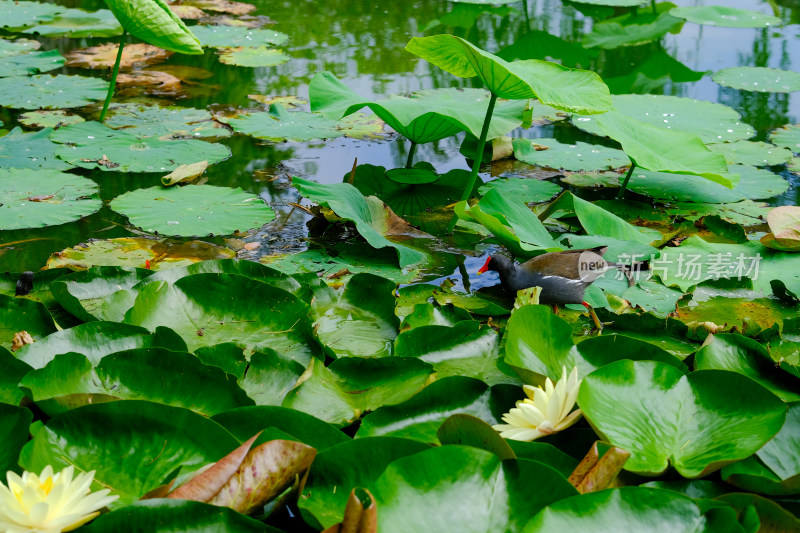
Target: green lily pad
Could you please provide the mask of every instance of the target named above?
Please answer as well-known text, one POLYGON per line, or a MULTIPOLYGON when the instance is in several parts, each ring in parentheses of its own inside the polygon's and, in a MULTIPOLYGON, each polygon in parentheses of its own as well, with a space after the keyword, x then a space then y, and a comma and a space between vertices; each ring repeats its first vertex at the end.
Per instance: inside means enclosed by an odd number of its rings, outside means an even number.
POLYGON ((280 142, 288 140, 300 142, 321 139, 340 137, 344 135, 337 127, 337 123, 318 114, 298 111, 294 112, 287 111, 281 104, 271 104, 268 112, 260 112, 240 113, 239 118, 232 118, 225 121, 237 132, 263 139, 280 142))
POLYGON ((779 531, 791 531, 800 529, 800 519, 779 504, 772 500, 756 494, 742 493, 731 493, 718 496, 714 500, 730 506, 745 521, 745 517, 750 520, 750 524, 755 525, 756 519, 762 524, 760 529, 767 527, 779 531), (753 518, 753 514, 758 515, 753 518))
POLYGON ((397 250, 400 266, 404 268, 421 262, 428 257, 425 253, 403 245, 392 242, 385 237, 391 225, 397 225, 398 221, 388 218, 382 202, 372 202, 366 198, 354 187, 347 183, 324 185, 294 177, 293 184, 302 195, 316 202, 320 205, 329 207, 340 217, 354 222, 358 231, 367 241, 370 245, 376 248, 392 247, 397 250))
POLYGON ((147 531, 151 533, 168 533, 182 530, 211 531, 218 533, 273 533, 280 530, 267 527, 261 522, 243 515, 229 508, 189 500, 167 499, 148 499, 139 501, 102 515, 83 528, 86 533, 102 533, 108 531, 119 533, 135 533, 139 531, 147 531))
POLYGON ((56 327, 51 315, 42 303, 22 298, 17 298, 0 294, 0 347, 11 348, 14 335, 22 331, 27 331, 35 341, 56 331, 56 327))
POLYGON ((68 353, 57 356, 42 368, 29 372, 19 385, 25 388, 39 407, 51 416, 85 405, 129 399, 140 400, 189 409, 205 416, 211 416, 217 413, 255 404, 236 383, 236 378, 217 367, 203 364, 194 355, 160 348, 137 348, 106 355, 96 366, 83 355, 76 353, 68 353), (156 381, 154 375, 160 376, 156 381))
POLYGON ((641 6, 647 3, 647 0, 581 0, 582 5, 583 4, 604 6, 621 7, 634 7, 641 6))
POLYGON ((712 76, 712 80, 722 86, 740 90, 770 93, 786 93, 800 91, 800 73, 784 70, 762 67, 732 67, 718 71, 712 76))
POLYGON ((427 37, 413 37, 407 45, 406 50, 421 57, 455 76, 466 78, 477 76, 494 95, 501 98, 516 99, 537 98, 543 103, 562 110, 589 114, 602 113, 611 107, 607 88, 598 75, 594 72, 571 69, 546 61, 528 60, 509 63, 476 47, 467 41, 455 36, 445 34, 427 37))
POLYGON ((189 185, 184 187, 153 187, 134 190, 119 196, 111 202, 110 207, 114 210, 127 216, 132 224, 148 232, 180 236, 194 236, 214 234, 222 235, 245 231, 262 226, 275 218, 274 211, 260 197, 243 192, 239 187, 235 189, 208 185, 189 185))
POLYGON ((781 146, 789 149, 795 153, 800 153, 800 124, 796 125, 787 125, 773 130, 770 134, 770 138, 771 142, 778 146, 781 146))
MULTIPOLYGON (((760 141, 756 142, 752 141, 737 141, 729 143, 718 143, 706 145, 713 151, 725 155, 727 165, 734 165, 771 166, 784 164, 792 158, 792 154, 791 150, 760 141)), ((736 172, 738 168, 734 167, 732 172, 736 172)))
MULTIPOLYGON (((756 132, 751 126, 742 122, 739 113, 725 105, 682 97, 662 95, 645 95, 628 94, 611 96, 614 109, 637 121, 661 127, 690 133, 699 136, 703 142, 712 143, 729 142, 753 137, 756 132)), ((597 122, 598 116, 574 115, 572 121, 579 128, 590 133, 602 136, 606 135, 597 122)))
MULTIPOLYGON (((19 114, 18 121, 22 124, 31 128, 55 128, 86 121, 83 118, 77 115, 70 114, 61 109, 49 111, 44 110, 40 111, 31 111, 19 114)), ((47 134, 49 138, 49 130, 47 134)))
POLYGON ((12 131, 0 138, 0 169, 41 169, 64 170, 71 168, 72 166, 56 157, 56 152, 58 145, 50 141, 49 137, 52 132, 49 128, 39 132, 25 133, 19 128, 14 128, 12 131))
POLYGON ((0 197, 4 198, 0 210, 0 227, 6 230, 13 229, 43 227, 67 223, 89 215, 100 209, 102 203, 98 195, 98 185, 91 180, 78 176, 47 169, 0 169, 0 197))
MULTIPOLYGON (((23 362, 18 360, 8 349, 0 346, 0 374, 0 407, 4 404, 18 406, 26 396, 18 385, 24 375, 33 370, 30 366, 23 362)), ((17 459, 19 450, 18 449, 13 458, 15 464, 17 459)))
POLYGON ((775 16, 765 15, 755 11, 721 6, 706 6, 677 7, 670 10, 671 15, 694 23, 706 25, 739 28, 761 28, 781 25, 781 20, 775 16))
POLYGON ((391 463, 370 488, 378 506, 378 530, 384 533, 396 533, 414 531, 458 531, 466 533, 482 533, 490 531, 517 531, 542 508, 558 500, 573 495, 576 491, 559 472, 541 463, 524 459, 503 461, 491 452, 468 446, 441 446, 401 458, 391 463), (486 507, 477 513, 476 502, 486 507))
POLYGON ((229 259, 237 255, 232 250, 216 245, 200 241, 180 242, 140 237, 128 237, 105 240, 92 240, 53 254, 47 261, 47 268, 68 267, 77 270, 85 270, 96 265, 145 268, 148 262, 153 270, 189 264, 208 259, 229 259))
POLYGON ((233 26, 227 25, 213 26, 197 25, 192 27, 192 31, 202 46, 223 48, 240 46, 253 47, 264 45, 280 46, 288 40, 287 34, 267 29, 254 29, 241 26, 233 26))
MULTIPOLYGON (((257 405, 280 405, 286 396, 295 385, 303 374, 305 368, 298 362, 284 357, 274 350, 263 349, 250 355, 249 363, 243 360, 235 362, 241 365, 243 376, 239 378, 239 385, 257 405)), ((213 364, 221 366, 217 361, 209 361, 209 357, 201 357, 206 364, 213 364)), ((209 348, 197 349, 196 354, 200 357, 202 351, 208 353, 209 348)), ((238 355, 242 355, 242 349, 236 348, 238 355)), ((231 369, 223 368, 226 372, 231 373, 231 369)), ((228 342, 227 346, 236 346, 228 342)))
MULTIPOLYGON (((419 91, 407 97, 391 96, 386 100, 373 101, 359 96, 329 72, 322 72, 315 75, 309 86, 311 109, 333 119, 340 119, 366 106, 397 132, 415 143, 428 143, 448 137, 465 130, 476 136, 480 135, 489 100, 487 91, 480 89, 440 89, 419 91)), ((522 124, 525 101, 513 102, 499 102, 493 113, 487 138, 492 139, 505 134, 522 124)))
POLYGON ((576 170, 603 170, 629 166, 631 161, 623 151, 599 145, 595 145, 577 141, 573 144, 563 144, 554 139, 538 138, 536 139, 517 139, 513 140, 514 155, 518 160, 535 165, 539 165, 556 169, 576 170))
POLYGON ((98 168, 104 171, 127 172, 171 172, 181 165, 194 163, 205 160, 212 164, 228 158, 232 153, 226 145, 195 140, 163 140, 155 138, 141 139, 134 133, 109 128, 97 122, 91 121, 64 127, 57 130, 51 134, 51 140, 64 145, 57 152, 58 157, 70 163, 83 168, 98 168))
POLYGON ((6 471, 20 472, 17 460, 19 454, 23 446, 27 440, 28 432, 28 427, 31 423, 33 419, 33 414, 29 409, 12 405, 8 405, 0 403, 0 436, 3 440, 4 444, 2 451, 0 451, 0 467, 6 471))
POLYGON ((185 340, 191 351, 201 346, 208 346, 232 340, 252 351, 264 347, 271 348, 286 356, 306 364, 318 351, 312 338, 307 304, 286 291, 241 275, 208 273, 183 277, 173 284, 163 281, 149 283, 140 289, 134 305, 126 314, 124 322, 152 329, 161 325, 170 327, 185 340))
POLYGON ((800 443, 800 402, 793 402, 788 404, 788 410, 786 420, 779 433, 763 447, 752 457, 724 467, 721 473, 725 481, 743 489, 773 495, 800 494, 800 462, 794 451, 800 443))
POLYGON ((528 523, 522 531, 526 533, 545 531, 563 531, 573 528, 590 531, 609 531, 618 529, 628 531, 668 531, 676 533, 687 533, 698 532, 709 533, 713 531, 695 501, 688 497, 673 491, 646 487, 622 487, 587 493, 558 501, 545 508, 528 523))
POLYGON ((101 79, 70 75, 55 75, 41 75, 22 77, 0 78, 0 105, 18 109, 48 109, 81 107, 89 104, 93 101, 104 99, 108 89, 108 82, 101 79))
POLYGON ((114 37, 122 34, 122 27, 111 11, 106 9, 101 9, 93 12, 89 12, 82 9, 69 8, 60 12, 54 17, 38 25, 26 29, 22 33, 31 34, 36 34, 52 38, 66 37, 71 38, 102 37, 114 37))
POLYGON ((313 368, 309 369, 304 380, 288 393, 282 406, 305 412, 334 425, 343 426, 352 423, 365 412, 373 411, 385 405, 395 405, 410 399, 427 385, 433 371, 430 365, 421 361, 406 360, 395 358, 374 359, 370 358, 348 357, 336 361, 326 367, 318 361, 312 361, 313 368))
POLYGON ((216 121, 207 110, 183 107, 164 107, 152 105, 131 103, 111 104, 104 124, 109 127, 130 133, 140 137, 179 138, 227 137, 232 133, 226 128, 216 121))
POLYGON ((695 368, 699 370, 708 369, 730 370, 744 375, 757 382, 786 402, 793 402, 800 401, 800 379, 775 365, 767 350, 759 343, 744 336, 732 334, 718 334, 707 339, 703 346, 695 355, 695 368))
POLYGON ((105 0, 116 18, 129 33, 145 42, 164 49, 185 54, 203 54, 202 49, 198 40, 177 15, 173 13, 168 5, 162 0, 140 0, 133 2, 125 0, 105 0))
POLYGON ((61 354, 75 352, 84 355, 92 365, 96 367, 104 357, 115 352, 139 348, 160 347, 175 351, 186 351, 186 345, 178 336, 164 328, 159 328, 154 335, 146 329, 116 322, 95 321, 75 326, 71 328, 52 333, 34 343, 22 347, 16 354, 17 358, 35 369, 41 369, 61 354))
MULTIPOLYGON (((0 39, 0 57, 5 58, 25 54, 39 49, 42 45, 38 41, 27 39, 8 40, 4 39, 0 39)), ((8 13, 5 10, 5 6, 10 3, 4 0, 0 5, 0 11, 3 15, 2 20, 6 21, 8 13)), ((38 4, 42 6, 56 8, 60 7, 53 4, 38 4)), ((20 2, 11 2, 12 5, 19 6, 20 2)), ((28 2, 22 2, 23 5, 28 2)))
POLYGON ((19 76, 23 76, 37 74, 59 68, 63 66, 65 62, 65 58, 60 54, 58 50, 51 50, 43 52, 32 52, 22 55, 0 58, 0 77, 19 76))
POLYGON ((499 190, 501 194, 510 195, 520 199, 525 203, 541 203, 551 199, 562 190, 558 185, 544 180, 516 178, 503 178, 490 181, 480 187, 478 192, 482 195, 486 195, 490 190, 499 190))
POLYGON ((311 523, 315 522, 322 528, 329 527, 342 521, 344 511, 349 495, 346 487, 370 487, 392 461, 429 449, 427 445, 414 440, 389 437, 370 437, 347 441, 322 451, 316 456, 303 492, 300 496, 298 506, 304 517, 311 523))
POLYGON ((670 462, 682 476, 689 478, 701 477, 728 464, 748 457, 773 437, 784 423, 785 409, 783 402, 761 386, 738 373, 719 370, 699 370, 687 375, 675 367, 656 362, 617 361, 595 371, 584 379, 578 397, 578 402, 586 418, 603 438, 614 445, 630 451, 631 455, 624 468, 630 471, 646 475, 661 474, 670 462))
POLYGON ((33 26, 42 22, 51 20, 60 13, 64 12, 66 8, 59 5, 30 1, 0 0, 0 27, 6 28, 11 31, 19 30, 28 27, 33 26))
POLYGON ((679 290, 667 287, 662 284, 652 281, 644 280, 631 287, 630 287, 622 294, 622 298, 630 302, 632 306, 639 307, 661 318, 665 318, 675 311, 678 303, 684 296, 684 292, 679 290))
POLYGON ((397 285, 392 281, 371 274, 361 273, 352 276, 343 289, 335 291, 326 287, 316 292, 312 304, 312 310, 315 316, 314 329, 318 338, 336 358, 353 356, 364 357, 383 357, 391 355, 394 341, 398 331, 399 320, 395 314, 395 298, 393 294, 397 285))
POLYGON ((668 2, 655 4, 657 12, 653 13, 648 10, 625 15, 594 24, 591 32, 583 38, 583 45, 588 48, 614 49, 619 47, 640 45, 661 39, 670 31, 677 32, 675 28, 683 24, 682 20, 673 16, 669 9, 675 5, 668 2))
POLYGON ((763 223, 768 213, 769 209, 765 203, 757 203, 750 200, 744 200, 739 202, 718 204, 683 202, 670 202, 671 207, 664 210, 668 215, 684 217, 689 220, 698 220, 705 216, 717 216, 726 221, 744 226, 751 226, 763 223))
POLYGON ((292 58, 280 50, 262 46, 258 47, 234 47, 218 48, 220 62, 231 65, 257 68, 275 66, 288 62, 292 58))
POLYGON ((179 470, 192 471, 208 463, 217 461, 240 445, 232 435, 218 424, 190 410, 143 401, 127 400, 80 407, 51 418, 45 426, 40 423, 32 428, 34 438, 24 447, 20 456, 20 464, 28 471, 40 471, 48 464, 59 470, 72 464, 80 471, 96 470, 94 485, 97 488, 109 488, 121 498, 110 505, 115 508, 134 502, 146 493, 158 487, 179 470))

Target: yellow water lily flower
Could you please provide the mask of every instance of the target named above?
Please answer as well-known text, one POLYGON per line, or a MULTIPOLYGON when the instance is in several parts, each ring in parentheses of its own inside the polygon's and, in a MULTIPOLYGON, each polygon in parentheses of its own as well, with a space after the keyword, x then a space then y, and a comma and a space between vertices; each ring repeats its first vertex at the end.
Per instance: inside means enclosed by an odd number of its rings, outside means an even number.
POLYGON ((524 385, 524 389, 529 398, 517 402, 515 407, 502 417, 505 424, 494 425, 493 428, 499 432, 502 437, 514 440, 531 441, 543 436, 564 430, 574 424, 582 414, 580 409, 570 412, 575 403, 582 379, 578 381, 578 371, 576 366, 567 377, 566 367, 562 367, 562 378, 554 385, 550 378, 546 379, 544 388, 524 385))
POLYGON ((48 464, 39 475, 25 471, 21 477, 10 470, 7 474, 8 487, 0 482, 0 531, 7 533, 56 533, 73 530, 91 520, 99 514, 98 510, 116 500, 119 496, 108 496, 110 491, 106 489, 91 493, 90 486, 93 480, 94 471, 80 474, 73 479, 74 469, 71 465, 55 475, 52 467, 48 464))

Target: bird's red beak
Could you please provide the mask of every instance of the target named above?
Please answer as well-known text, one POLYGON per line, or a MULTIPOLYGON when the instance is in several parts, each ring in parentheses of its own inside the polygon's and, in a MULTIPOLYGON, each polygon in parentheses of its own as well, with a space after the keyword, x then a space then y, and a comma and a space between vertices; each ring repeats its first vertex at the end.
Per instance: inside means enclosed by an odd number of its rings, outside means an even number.
POLYGON ((477 274, 479 275, 486 272, 488 270, 488 266, 491 260, 491 256, 488 256, 483 266, 479 269, 478 268, 477 274))

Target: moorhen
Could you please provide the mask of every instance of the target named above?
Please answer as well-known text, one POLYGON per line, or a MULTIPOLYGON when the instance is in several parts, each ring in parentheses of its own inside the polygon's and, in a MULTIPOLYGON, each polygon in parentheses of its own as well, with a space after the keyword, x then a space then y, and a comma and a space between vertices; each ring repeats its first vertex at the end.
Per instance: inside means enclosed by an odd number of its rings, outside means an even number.
POLYGON ((584 301, 584 294, 587 287, 610 268, 621 268, 626 275, 630 285, 632 280, 624 266, 606 261, 602 256, 607 250, 606 246, 587 249, 573 249, 542 254, 518 265, 511 260, 501 255, 490 255, 484 264, 478 271, 478 275, 489 270, 498 272, 503 288, 514 297, 519 290, 536 286, 541 286, 540 303, 554 306, 566 304, 581 304, 586 307, 598 329, 603 327, 591 305, 584 301))

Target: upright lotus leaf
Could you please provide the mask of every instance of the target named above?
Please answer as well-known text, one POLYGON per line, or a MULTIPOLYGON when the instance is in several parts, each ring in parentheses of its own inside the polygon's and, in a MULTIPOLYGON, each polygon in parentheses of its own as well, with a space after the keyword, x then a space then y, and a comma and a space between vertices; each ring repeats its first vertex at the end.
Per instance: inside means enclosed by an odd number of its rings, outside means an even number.
POLYGON ((767 216, 767 221, 769 225, 771 232, 761 238, 761 243, 770 248, 785 251, 800 251, 800 207, 796 206, 780 206, 771 210, 767 216))
POLYGON ((584 378, 578 397, 578 402, 586 418, 603 439, 632 453, 624 469, 644 475, 656 475, 664 472, 670 462, 682 476, 689 478, 702 477, 728 464, 748 457, 773 437, 784 423, 786 409, 783 402, 757 383, 737 373, 720 370, 698 370, 687 375, 678 368, 658 362, 617 361, 603 367, 584 378))
POLYGON ((131 224, 151 233, 186 237, 212 235, 227 235, 239 232, 244 232, 265 225, 275 218, 274 210, 257 195, 246 193, 240 188, 232 188, 207 185, 189 185, 182 187, 173 187, 167 188, 160 186, 133 190, 118 196, 109 204, 112 209, 128 217, 131 224))
POLYGON ((630 241, 641 244, 648 244, 659 241, 662 237, 660 232, 651 228, 644 228, 632 225, 616 215, 591 202, 584 200, 568 192, 571 197, 573 208, 582 226, 588 235, 598 235, 624 241, 630 241))
POLYGON ((17 358, 37 369, 42 368, 54 359, 57 355, 72 352, 82 353, 95 367, 107 355, 125 350, 158 346, 177 351, 185 351, 185 345, 175 334, 163 328, 152 334, 144 328, 116 322, 94 321, 55 332, 34 343, 21 348, 16 354, 17 358))
POLYGON ((321 451, 315 459, 303 492, 299 497, 298 504, 301 513, 308 523, 320 528, 329 527, 341 521, 348 498, 348 488, 371 486, 389 464, 398 459, 427 450, 429 446, 414 440, 391 437, 371 437, 347 441, 321 451))
POLYGON ((723 155, 710 151, 698 136, 651 125, 632 119, 618 111, 611 111, 595 118, 596 122, 604 134, 619 142, 636 166, 655 171, 668 171, 678 173, 695 174, 732 188, 736 181, 735 177, 728 173, 728 168, 723 155))
POLYGON ((111 531, 118 533, 134 533, 145 531, 152 533, 168 533, 182 530, 209 531, 220 533, 275 533, 281 531, 264 525, 264 523, 227 508, 195 501, 162 499, 147 499, 135 502, 100 516, 81 529, 88 533, 103 533, 111 531))
POLYGON ((97 184, 90 179, 50 169, 13 168, 0 170, 0 193, 4 201, 0 205, 0 228, 7 230, 26 228, 36 228, 67 223, 88 216, 101 208, 102 202, 99 197, 97 184))
POLYGON ((551 62, 536 60, 517 61, 509 63, 476 47, 467 41, 455 36, 446 34, 427 37, 413 37, 405 49, 456 76, 467 78, 477 76, 491 93, 499 98, 516 99, 537 98, 543 103, 562 110, 587 114, 603 113, 612 107, 607 87, 595 72, 567 68, 551 62))
POLYGON ((352 276, 343 289, 338 291, 322 289, 316 293, 311 306, 315 316, 314 330, 321 342, 337 357, 357 356, 364 357, 379 357, 391 355, 393 343, 398 331, 399 321, 394 311, 395 305, 394 291, 397 285, 388 279, 366 273, 360 273, 352 276))
POLYGON ((19 473, 18 458, 20 452, 23 446, 27 441, 28 437, 28 428, 33 419, 33 414, 29 409, 22 407, 0 403, 0 439, 2 439, 3 446, 0 450, 0 469, 5 472, 12 471, 19 473))
POLYGON ((179 17, 172 13, 167 4, 161 0, 106 0, 106 3, 125 30, 134 36, 148 43, 164 49, 186 54, 202 54, 202 48, 199 41, 179 17))
MULTIPOLYGON (((407 97, 391 96, 386 100, 375 101, 360 97, 329 72, 320 72, 315 75, 309 85, 309 93, 312 110, 337 119, 351 114, 366 106, 397 132, 414 143, 425 143, 437 141, 465 130, 479 137, 488 103, 488 94, 482 89, 443 89, 420 91, 407 97)), ((495 109, 487 138, 492 139, 507 133, 521 125, 526 102, 522 101, 499 103, 495 109)))
POLYGON ((517 531, 544 506, 575 494, 575 489, 555 470, 541 463, 524 459, 503 461, 491 452, 467 446, 450 445, 437 447, 399 459, 390 464, 379 478, 370 487, 378 506, 379 531, 383 533, 396 533, 414 531, 457 531, 467 533, 485 533, 491 531, 517 531))
POLYGON ((55 332, 57 329, 52 317, 45 306, 39 302, 0 294, 0 347, 11 348, 13 336, 22 331, 26 331, 36 340, 55 332))
POLYGON ((432 367, 423 361, 401 359, 392 357, 379 359, 348 357, 333 362, 327 367, 314 360, 294 389, 288 394, 281 405, 311 414, 320 419, 335 425, 343 426, 353 422, 365 412, 373 411, 385 405, 395 405, 410 399, 427 385, 432 380, 432 367))
POLYGON ((793 402, 788 404, 788 411, 785 423, 778 434, 758 451, 754 456, 739 462, 724 467, 721 473, 725 481, 743 489, 770 495, 791 495, 800 493, 800 459, 794 451, 800 446, 800 402, 793 402))
MULTIPOLYGON (((525 533, 537 533, 547 531, 583 530, 588 531, 640 531, 645 532, 668 531, 672 533, 713 533, 713 529, 699 507, 693 499, 673 491, 644 487, 623 487, 580 495, 558 501, 542 510, 521 530, 525 533)), ((736 529, 716 529, 716 531, 736 531, 736 529)))
POLYGON ((241 407, 215 416, 211 418, 227 429, 239 439, 243 441, 259 431, 277 430, 294 439, 309 445, 320 451, 340 443, 351 440, 349 436, 333 426, 313 416, 290 408, 274 406, 241 407))
POLYGON ((134 305, 125 315, 126 323, 152 328, 165 325, 177 332, 187 343, 190 350, 232 340, 252 351, 267 346, 306 365, 319 349, 311 336, 308 305, 287 291, 240 275, 208 273, 191 275, 180 279, 173 284, 162 281, 147 284, 140 290, 134 305))
POLYGON ((400 267, 407 267, 421 262, 428 257, 425 253, 388 240, 385 235, 395 221, 391 218, 387 219, 384 212, 373 209, 373 205, 354 187, 347 183, 324 185, 294 177, 292 181, 294 185, 302 195, 321 205, 329 207, 340 217, 354 222, 358 231, 367 241, 370 245, 376 248, 392 247, 397 250, 400 267))
POLYGON ((27 471, 40 471, 49 463, 57 471, 71 464, 81 471, 95 470, 95 487, 109 488, 121 497, 111 507, 116 508, 132 503, 148 492, 170 480, 178 470, 190 472, 218 460, 237 447, 239 443, 229 432, 213 421, 190 410, 143 401, 128 400, 81 407, 51 418, 46 425, 36 424, 32 427, 33 440, 27 443, 20 456, 20 463, 27 471))
POLYGON ((132 267, 104 266, 96 266, 84 271, 74 272, 58 280, 52 287, 53 295, 62 307, 76 317, 84 321, 105 320, 120 323, 124 318, 124 313, 134 304, 136 293, 131 288, 142 280, 154 273, 152 270, 132 267))

